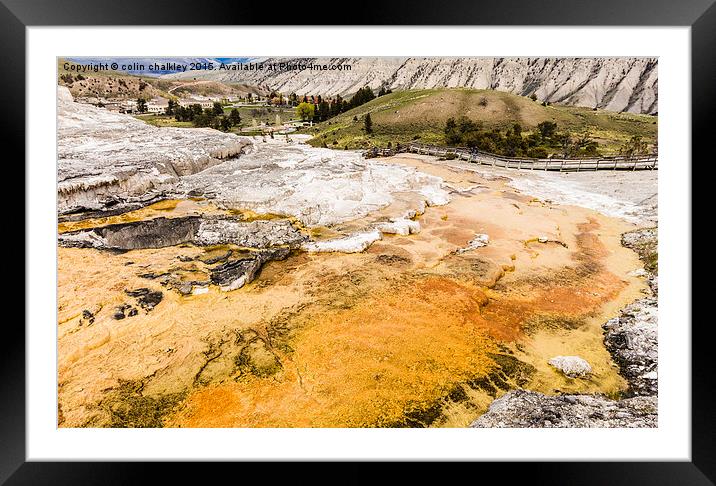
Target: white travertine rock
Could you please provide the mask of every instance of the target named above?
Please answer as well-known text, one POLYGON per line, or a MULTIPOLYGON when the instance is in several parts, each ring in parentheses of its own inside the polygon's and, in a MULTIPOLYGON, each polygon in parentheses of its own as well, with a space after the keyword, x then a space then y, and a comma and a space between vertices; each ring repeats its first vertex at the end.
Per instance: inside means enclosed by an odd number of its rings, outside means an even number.
POLYGON ((132 204, 141 204, 160 196, 179 198, 204 195, 226 209, 250 209, 258 212, 297 217, 306 226, 332 225, 360 218, 400 200, 401 213, 387 215, 399 218, 407 211, 419 215, 427 206, 449 203, 449 194, 442 188, 443 180, 410 167, 364 159, 358 151, 340 151, 313 147, 300 143, 287 143, 281 140, 258 141, 206 128, 157 128, 128 115, 74 102, 66 89, 60 88, 58 98, 58 209, 61 214, 77 210, 121 209, 132 204))
POLYGON ((343 238, 339 238, 315 242, 307 243, 303 245, 303 249, 309 252, 331 252, 354 253, 361 252, 368 248, 374 242, 380 240, 382 236, 380 231, 375 230, 362 233, 356 233, 343 238))
POLYGON ((239 154, 251 144, 250 139, 206 128, 191 129, 154 127, 127 114, 116 113, 90 105, 74 102, 67 88, 59 86, 57 113, 58 159, 57 179, 58 183, 58 209, 61 214, 80 209, 101 209, 109 203, 133 202, 171 188, 179 177, 199 172, 239 154))
POLYGON ((583 377, 591 373, 592 369, 588 362, 579 356, 556 356, 548 361, 549 364, 557 369, 567 376, 572 378, 583 377))
POLYGON ((194 175, 182 177, 176 189, 185 194, 208 194, 222 206, 231 209, 249 209, 259 213, 269 213, 295 217, 308 226, 329 226, 360 218, 400 200, 404 203, 396 206, 402 208, 400 213, 388 216, 399 217, 404 215, 406 206, 415 214, 424 211, 425 205, 446 204, 450 196, 442 187, 443 179, 419 171, 411 167, 364 159, 359 152, 318 148, 299 143, 286 143, 280 140, 267 140, 266 143, 256 142, 253 150, 237 159, 230 160, 194 175))
POLYGON ((403 218, 394 218, 391 222, 381 223, 377 225, 377 229, 383 233, 392 234, 396 234, 404 236, 419 233, 421 229, 419 222, 403 218))
POLYGON ((463 248, 457 250, 457 253, 463 253, 479 248, 486 246, 489 242, 489 237, 487 234, 483 234, 477 233, 473 239, 469 241, 467 246, 463 248))

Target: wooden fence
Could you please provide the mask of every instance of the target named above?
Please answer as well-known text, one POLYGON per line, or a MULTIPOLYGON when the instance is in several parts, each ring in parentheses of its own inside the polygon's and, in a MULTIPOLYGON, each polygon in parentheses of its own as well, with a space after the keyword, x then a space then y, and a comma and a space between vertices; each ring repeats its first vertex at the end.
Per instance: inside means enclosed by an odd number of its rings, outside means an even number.
POLYGON ((658 156, 654 154, 645 156, 638 156, 628 157, 624 156, 591 158, 552 158, 546 159, 512 158, 465 148, 442 147, 415 143, 411 143, 400 150, 375 148, 364 153, 365 157, 391 156, 404 151, 441 157, 453 158, 483 165, 513 169, 555 171, 583 171, 606 170, 658 170, 658 156))

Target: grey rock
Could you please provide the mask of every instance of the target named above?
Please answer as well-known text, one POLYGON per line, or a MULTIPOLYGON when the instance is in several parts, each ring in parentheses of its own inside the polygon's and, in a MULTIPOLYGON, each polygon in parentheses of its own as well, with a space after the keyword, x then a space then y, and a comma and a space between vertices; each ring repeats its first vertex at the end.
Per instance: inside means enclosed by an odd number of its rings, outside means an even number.
POLYGON ((469 427, 482 428, 537 428, 546 427, 569 428, 576 427, 583 428, 592 427, 615 428, 657 427, 657 400, 655 396, 613 400, 597 395, 564 395, 550 396, 535 392, 520 390, 513 390, 493 402, 486 413, 472 423, 469 427))
POLYGON ((116 307, 112 316, 114 320, 121 320, 125 318, 126 317, 125 312, 130 306, 129 307, 125 304, 116 307))
POLYGON ((290 221, 281 219, 271 220, 262 220, 247 222, 221 217, 207 217, 202 219, 192 242, 200 246, 208 246, 226 244, 234 244, 242 247, 253 248, 266 248, 276 246, 287 246, 291 248, 298 248, 307 238, 294 227, 290 221))
MULTIPOLYGON (((162 301, 163 295, 161 291, 153 291, 147 288, 141 288, 134 290, 125 290, 125 294, 136 298, 137 302, 142 308, 148 312, 154 309, 154 307, 162 301)), ((136 311, 135 313, 131 315, 136 315, 136 311)))
POLYGON ((163 217, 142 221, 109 225, 88 230, 83 230, 59 234, 58 241, 59 246, 127 250, 166 247, 191 242, 200 224, 200 218, 194 216, 178 218, 167 218, 163 217))
POLYGON ((90 325, 94 323, 95 319, 95 314, 89 310, 88 309, 84 309, 81 316, 80 321, 80 325, 84 325, 85 324, 90 325))
POLYGON ((643 274, 647 277, 647 281, 652 292, 655 296, 658 295, 658 267, 657 263, 658 259, 658 228, 655 227, 651 228, 644 228, 624 233, 621 239, 622 245, 633 250, 637 253, 644 264, 643 274))
POLYGON ((227 260, 232 254, 231 249, 214 256, 207 256, 199 258, 199 260, 206 264, 211 265, 227 260))
POLYGON ((192 283, 188 282, 183 282, 173 287, 182 295, 189 295, 192 293, 193 287, 192 283))
POLYGON ((281 246, 297 248, 308 238, 299 231, 287 220, 264 220, 249 222, 239 221, 229 217, 211 217, 190 216, 175 218, 156 218, 142 221, 110 225, 91 229, 63 233, 58 236, 58 245, 66 247, 74 247, 125 250, 168 247, 186 243, 191 243, 202 246, 233 244, 243 247, 260 249, 281 246))
POLYGON ((263 265, 270 260, 284 260, 290 253, 289 248, 278 248, 274 249, 256 252, 250 256, 243 258, 228 261, 215 267, 211 271, 211 282, 219 287, 223 291, 235 290, 242 287, 254 280, 263 265))
POLYGON ((627 395, 655 395, 658 390, 658 314, 657 301, 653 296, 637 300, 622 310, 619 316, 606 322, 603 326, 605 331, 604 340, 606 346, 620 369, 620 373, 625 377, 629 384, 627 395))

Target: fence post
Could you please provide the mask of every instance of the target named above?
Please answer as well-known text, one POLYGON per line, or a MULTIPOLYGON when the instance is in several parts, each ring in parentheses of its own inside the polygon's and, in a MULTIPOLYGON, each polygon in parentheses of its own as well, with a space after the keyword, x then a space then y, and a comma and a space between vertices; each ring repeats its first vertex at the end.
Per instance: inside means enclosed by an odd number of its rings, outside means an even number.
POLYGON ((579 172, 581 168, 582 161, 580 159, 578 162, 577 172, 579 172))

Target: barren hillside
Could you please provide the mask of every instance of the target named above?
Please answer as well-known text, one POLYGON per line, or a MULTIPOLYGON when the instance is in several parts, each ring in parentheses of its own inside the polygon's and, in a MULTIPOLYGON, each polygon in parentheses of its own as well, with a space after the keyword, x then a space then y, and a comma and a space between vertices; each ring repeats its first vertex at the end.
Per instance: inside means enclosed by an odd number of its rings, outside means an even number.
POLYGON ((327 70, 263 70, 259 71, 225 70, 200 71, 164 75, 164 79, 207 79, 226 82, 238 82, 258 86, 266 86, 286 93, 335 95, 348 96, 367 84, 376 90, 382 85, 394 90, 462 87, 480 89, 493 89, 526 96, 534 93, 540 101, 616 111, 655 114, 658 110, 658 89, 657 60, 653 58, 408 58, 387 57, 383 58, 260 58, 251 62, 275 63, 326 64, 331 68, 327 70))

